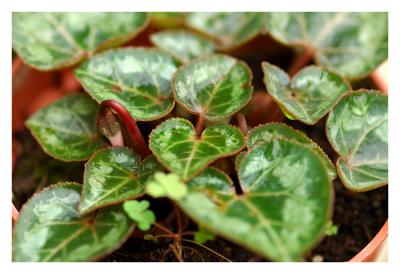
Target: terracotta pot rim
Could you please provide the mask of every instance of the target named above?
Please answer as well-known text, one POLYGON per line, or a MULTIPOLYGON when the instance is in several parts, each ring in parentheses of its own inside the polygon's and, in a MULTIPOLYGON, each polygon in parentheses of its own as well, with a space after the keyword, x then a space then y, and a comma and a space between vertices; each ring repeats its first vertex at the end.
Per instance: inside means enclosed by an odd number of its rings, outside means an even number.
POLYGON ((384 225, 383 225, 379 231, 371 241, 357 254, 348 262, 365 262, 371 260, 374 255, 376 255, 376 253, 381 245, 387 237, 388 235, 388 221, 387 219, 384 225))
MULTIPOLYGON (((388 218, 385 223, 371 241, 360 251, 351 259, 347 262, 365 262, 371 260, 375 256, 377 251, 388 235, 388 218)), ((12 61, 12 77, 13 79, 20 68, 24 66, 22 61, 18 56, 12 61)), ((19 216, 19 212, 12 202, 12 220, 14 224, 19 216)), ((387 82, 387 79, 383 79, 384 77, 382 74, 378 73, 374 75, 374 80, 377 79, 381 82, 387 82)), ((15 160, 12 163, 12 170, 14 170, 15 160)), ((383 93, 387 94, 387 91, 383 91, 383 93)))

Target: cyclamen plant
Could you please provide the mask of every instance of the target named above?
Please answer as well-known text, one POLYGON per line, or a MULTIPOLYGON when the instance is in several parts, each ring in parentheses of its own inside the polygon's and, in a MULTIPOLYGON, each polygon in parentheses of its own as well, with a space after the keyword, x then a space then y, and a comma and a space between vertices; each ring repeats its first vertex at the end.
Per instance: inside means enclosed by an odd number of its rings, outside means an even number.
POLYGON ((116 249, 130 236, 133 230, 149 231, 145 238, 171 237, 178 259, 182 259, 181 241, 189 241, 201 244, 219 235, 268 259, 278 261, 298 261, 321 240, 331 223, 334 194, 332 181, 338 176, 346 188, 356 191, 365 191, 388 184, 387 154, 388 98, 375 90, 352 90, 351 80, 367 76, 387 58, 387 13, 196 13, 166 17, 157 14, 129 13, 14 13, 13 18, 13 48, 25 63, 40 70, 54 70, 75 65, 74 74, 86 92, 67 96, 40 110, 27 120, 26 125, 46 153, 63 161, 86 161, 82 184, 74 182, 57 183, 35 194, 23 207, 14 228, 13 243, 13 261, 85 261, 98 259, 116 249), (261 64, 266 90, 288 118, 313 126, 326 116, 326 136, 339 157, 334 164, 321 148, 305 134, 283 123, 269 123, 250 128, 246 122, 246 114, 242 111, 253 95, 253 73, 246 63, 226 53, 257 36, 267 34, 283 43, 301 48, 300 57, 288 73, 267 61, 261 64), (151 19, 160 25, 181 26, 182 21, 191 28, 155 32, 149 37, 154 47, 118 47, 144 30, 151 19), (172 231, 161 224, 152 210, 150 200, 162 197, 170 199, 175 209, 176 231, 172 231), (182 213, 198 224, 198 231, 185 231, 182 225, 182 213), (227 173, 212 164, 221 158, 235 166, 234 172, 227 173), (142 135, 141 127, 145 124, 154 128, 149 136, 142 135), (306 66, 313 57, 318 65, 306 66))

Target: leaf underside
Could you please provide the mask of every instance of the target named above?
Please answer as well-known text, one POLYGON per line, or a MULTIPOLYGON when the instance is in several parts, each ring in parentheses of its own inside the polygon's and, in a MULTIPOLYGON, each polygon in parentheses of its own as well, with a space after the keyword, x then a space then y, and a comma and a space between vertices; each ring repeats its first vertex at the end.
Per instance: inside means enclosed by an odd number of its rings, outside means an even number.
POLYGON ((88 162, 85 167, 84 184, 81 201, 79 208, 81 214, 86 214, 96 209, 112 204, 116 204, 126 200, 138 197, 144 195, 144 186, 147 181, 155 171, 160 169, 160 166, 153 156, 148 157, 141 164, 140 157, 130 149, 125 147, 121 148, 114 147, 98 151, 93 156, 88 162))
POLYGON ((365 77, 383 62, 388 56, 388 18, 387 13, 381 13, 375 12, 367 13, 353 12, 349 13, 307 12, 292 12, 288 13, 278 12, 268 13, 268 28, 271 35, 278 40, 286 44, 293 45, 300 45, 313 51, 315 60, 322 65, 335 70, 344 76, 351 78, 358 78, 365 77))
POLYGON ((310 66, 303 69, 296 74, 292 80, 286 73, 286 72, 277 67, 266 62, 262 62, 262 66, 264 73, 264 81, 268 92, 291 117, 310 125, 315 124, 332 109, 332 108, 347 91, 351 90, 351 86, 339 75, 335 73, 317 66, 310 66))
POLYGON ((23 208, 14 229, 13 246, 13 261, 29 262, 34 261, 56 261, 69 262, 94 260, 113 251, 123 242, 133 229, 133 224, 119 206, 110 207, 97 211, 94 215, 80 217, 78 207, 81 189, 80 184, 70 183, 59 183, 48 188, 41 192, 34 195, 23 208))
POLYGON ((156 32, 150 36, 150 39, 155 46, 162 50, 166 51, 172 55, 182 63, 186 63, 193 59, 203 56, 211 55, 215 50, 215 46, 213 42, 207 39, 195 34, 185 30, 166 30, 164 31, 156 32))
POLYGON ((245 63, 226 55, 217 54, 208 57, 193 61, 178 70, 172 82, 172 87, 176 101, 181 104, 189 111, 200 115, 209 120, 220 120, 233 114, 240 109, 250 100, 253 88, 251 83, 252 79, 251 71, 245 63))
POLYGON ((265 14, 254 12, 235 12, 231 13, 227 12, 196 12, 187 17, 186 22, 189 27, 206 34, 215 39, 221 47, 226 49, 233 48, 245 43, 264 31, 265 27, 265 14))
POLYGON ((13 47, 26 63, 38 69, 45 70, 52 70, 70 66, 76 63, 100 50, 110 47, 119 45, 131 39, 145 27, 147 23, 147 14, 138 12, 132 13, 101 13, 97 12, 85 13, 80 13, 72 12, 68 13, 62 12, 53 13, 33 12, 27 13, 17 12, 12 15, 12 33, 13 47))
POLYGON ((387 184, 388 178, 388 99, 378 91, 373 91, 359 90, 344 97, 332 111, 328 117, 326 126, 328 139, 333 147, 340 156, 336 164, 339 176, 346 187, 354 191, 366 191, 387 184))
POLYGON ((255 146, 239 163, 239 180, 244 191, 244 195, 237 195, 228 177, 219 171, 208 169, 188 183, 189 193, 177 202, 187 215, 212 232, 218 234, 270 259, 278 261, 292 261, 301 260, 303 254, 314 246, 323 235, 327 221, 330 219, 333 196, 332 186, 326 168, 318 155, 313 151, 300 144, 281 139, 277 139, 255 146))
POLYGON ((176 70, 177 66, 175 62, 171 56, 158 50, 147 48, 120 48, 122 49, 111 50, 95 56, 84 63, 73 72, 75 74, 87 92, 99 103, 105 100, 110 99, 120 103, 136 120, 145 121, 155 120, 168 114, 172 109, 174 105, 174 101, 170 89, 170 82, 172 77, 176 70))
POLYGON ((328 170, 331 179, 335 179, 337 175, 335 168, 331 161, 321 148, 313 141, 309 138, 303 133, 290 127, 285 124, 281 123, 271 123, 262 125, 255 128, 248 132, 248 136, 247 147, 251 148, 260 143, 269 142, 274 139, 279 138, 283 138, 292 141, 300 143, 315 151, 320 157, 323 161, 328 170))
POLYGON ((38 111, 25 122, 27 126, 46 153, 55 158, 65 161, 82 161, 86 160, 98 149, 102 146, 102 142, 96 127, 96 117, 98 110, 98 104, 85 94, 77 94, 75 95, 65 96, 56 102, 38 111))
POLYGON ((192 124, 188 120, 177 118, 173 118, 162 123, 151 133, 150 137, 149 146, 152 152, 163 165, 180 176, 185 182, 200 172, 211 163, 219 158, 225 157, 236 153, 240 151, 244 145, 244 137, 238 128, 228 125, 218 125, 207 127, 203 132, 200 138, 197 138, 192 124))

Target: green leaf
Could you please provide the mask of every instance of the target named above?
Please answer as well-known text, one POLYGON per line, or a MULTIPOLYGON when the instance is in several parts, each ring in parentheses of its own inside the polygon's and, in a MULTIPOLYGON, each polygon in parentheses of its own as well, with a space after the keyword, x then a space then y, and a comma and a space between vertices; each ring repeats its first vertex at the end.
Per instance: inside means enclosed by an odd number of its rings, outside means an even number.
POLYGON ((268 13, 268 28, 271 35, 281 42, 293 46, 299 45, 312 51, 316 62, 331 69, 334 69, 344 76, 352 78, 360 78, 366 76, 381 64, 388 56, 388 20, 387 13, 379 13, 375 12, 369 13, 344 13, 312 12, 301 13, 297 12, 284 13, 280 12, 268 13))
POLYGON ((387 184, 388 180, 388 98, 377 91, 358 90, 344 97, 332 111, 328 117, 326 125, 327 136, 329 141, 340 157, 336 164, 339 176, 344 185, 351 190, 356 191, 366 191, 387 184))
POLYGON ((332 220, 329 220, 326 226, 325 233, 326 236, 333 236, 338 234, 338 229, 339 229, 337 225, 333 224, 332 220))
POLYGON ((186 22, 189 27, 208 35, 218 41, 219 45, 223 48, 233 48, 245 43, 264 31, 265 27, 265 14, 261 13, 251 12, 196 12, 188 16, 186 22))
POLYGON ((74 71, 74 73, 85 89, 94 99, 100 103, 104 100, 111 99, 121 104, 137 120, 144 121, 155 120, 168 114, 172 109, 174 105, 174 101, 170 89, 170 81, 177 68, 175 62, 171 56, 158 50, 147 48, 123 48, 115 50, 111 50, 95 56, 84 63, 74 71))
POLYGON ((44 191, 35 194, 24 206, 14 227, 13 244, 13 261, 56 261, 67 262, 96 260, 118 248, 131 233, 134 227, 126 214, 122 210, 120 206, 107 207, 92 214, 81 217, 78 211, 78 207, 81 189, 81 185, 74 183, 59 183, 43 190, 44 191))
POLYGON ((186 63, 195 58, 212 54, 215 50, 215 46, 213 42, 203 37, 190 32, 185 30, 167 30, 165 31, 157 32, 151 35, 150 39, 153 44, 160 49, 169 53, 182 63, 186 63))
POLYGON ((82 161, 86 160, 98 149, 102 146, 101 138, 96 126, 96 118, 98 110, 98 105, 85 94, 77 94, 75 95, 65 96, 56 102, 38 111, 26 121, 26 125, 47 154, 60 160, 67 161, 82 161))
POLYGON ((235 158, 235 169, 238 170, 241 162, 246 154, 246 151, 241 151, 243 152, 238 153, 235 158))
POLYGON ((253 91, 251 70, 245 63, 227 55, 217 54, 211 56, 193 61, 179 68, 173 79, 172 88, 176 101, 192 113, 198 114, 209 120, 220 120, 233 114, 243 107, 250 99, 253 91))
POLYGON ((150 17, 151 25, 158 29, 173 28, 182 27, 184 24, 187 13, 185 12, 151 12, 149 13, 150 17))
POLYGON ((281 123, 270 123, 268 124, 262 125, 255 128, 248 132, 248 147, 251 148, 260 143, 269 142, 274 139, 283 138, 288 140, 297 142, 303 144, 313 150, 318 154, 325 164, 328 169, 329 174, 332 179, 335 179, 337 175, 335 168, 328 156, 324 152, 316 143, 299 130, 296 130, 285 124, 281 123))
POLYGON ((125 201, 123 205, 123 208, 130 218, 136 222, 137 222, 138 228, 143 231, 145 231, 149 230, 151 226, 156 220, 155 214, 149 209, 148 209, 150 205, 150 202, 146 200, 139 201, 135 200, 130 200, 132 201, 125 201))
POLYGON ((36 12, 27 13, 15 12, 12 17, 12 39, 13 47, 27 64, 41 70, 53 70, 71 66, 101 50, 111 47, 119 45, 133 38, 147 26, 147 17, 146 13, 97 13, 93 12, 87 13, 79 13, 73 12, 69 13, 51 12, 50 13, 36 12))
POLYGON ((206 243, 208 241, 214 240, 216 235, 206 229, 202 226, 200 226, 198 232, 197 230, 194 234, 194 240, 199 243, 202 244, 206 243))
POLYGON ((166 174, 161 172, 155 172, 153 179, 146 184, 146 193, 155 198, 166 197, 177 200, 183 198, 187 193, 187 187, 184 183, 179 177, 179 176, 173 173, 166 174))
POLYGON ((351 87, 348 82, 339 75, 326 69, 315 66, 308 66, 297 73, 292 80, 282 69, 263 61, 262 66, 264 73, 264 81, 268 92, 280 106, 294 118, 311 125, 315 124, 332 109, 332 108, 351 87))
POLYGON ((141 163, 139 156, 129 148, 123 147, 119 148, 115 147, 105 149, 100 150, 92 156, 85 166, 84 181, 84 185, 81 197, 81 202, 79 208, 81 214, 86 214, 94 210, 108 205, 120 203, 126 200, 136 198, 145 194, 145 183, 151 178, 155 171, 161 169, 160 165, 153 156, 148 157, 141 163))
POLYGON ((229 179, 201 180, 203 185, 199 183, 201 174, 188 184, 190 193, 177 203, 189 217, 208 230, 241 245, 270 259, 278 261, 296 261, 301 259, 303 254, 314 246, 324 235, 326 224, 331 217, 331 209, 333 201, 333 188, 325 166, 318 155, 312 150, 301 144, 282 139, 277 139, 256 146, 241 160, 238 176, 244 194, 237 195, 229 179))
POLYGON ((244 145, 244 137, 238 128, 228 125, 218 125, 207 127, 203 132, 200 138, 197 138, 192 124, 188 120, 177 118, 173 118, 162 123, 151 132, 149 144, 150 149, 157 158, 166 168, 180 176, 182 180, 186 181, 193 177, 204 169, 211 163, 220 158, 232 155, 240 151, 244 145))

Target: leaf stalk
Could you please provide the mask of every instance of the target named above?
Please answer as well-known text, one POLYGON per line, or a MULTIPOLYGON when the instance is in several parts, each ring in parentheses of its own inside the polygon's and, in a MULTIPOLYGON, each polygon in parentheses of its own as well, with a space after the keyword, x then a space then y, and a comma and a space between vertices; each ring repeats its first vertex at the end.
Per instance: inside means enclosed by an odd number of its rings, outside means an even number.
POLYGON ((150 155, 150 151, 145 141, 141 132, 136 123, 136 121, 123 106, 119 103, 113 100, 104 100, 100 105, 100 110, 97 119, 97 126, 102 133, 104 135, 108 138, 113 146, 124 146, 124 141, 121 126, 122 123, 126 130, 131 142, 131 146, 141 157, 143 159, 150 155))

